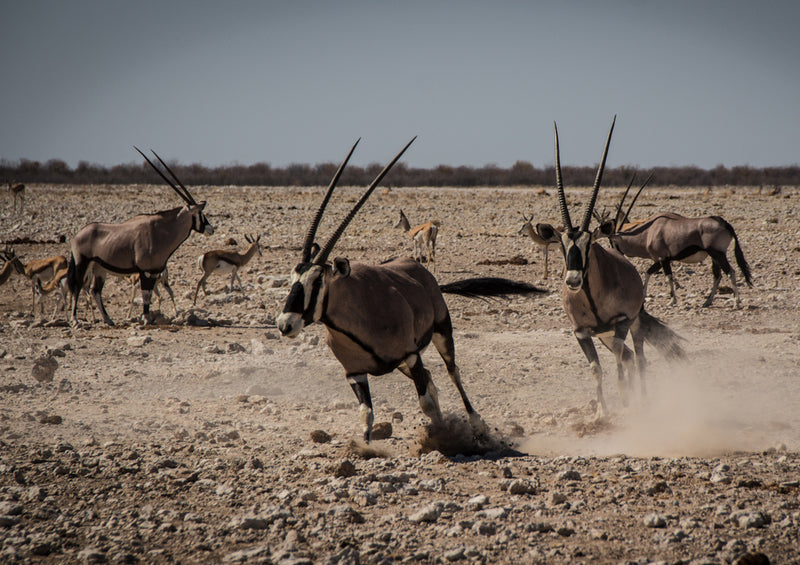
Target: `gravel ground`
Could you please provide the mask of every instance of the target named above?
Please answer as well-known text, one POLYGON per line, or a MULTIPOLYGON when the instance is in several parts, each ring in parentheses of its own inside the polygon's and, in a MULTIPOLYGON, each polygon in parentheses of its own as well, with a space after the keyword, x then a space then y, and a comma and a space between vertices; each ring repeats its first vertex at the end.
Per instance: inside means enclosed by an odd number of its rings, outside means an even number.
MULTIPOLYGON (((454 324, 457 358, 471 400, 492 430, 491 446, 477 445, 468 435, 460 402, 434 350, 424 353, 449 422, 445 433, 429 430, 410 381, 397 372, 370 380, 377 421, 387 438, 360 445, 357 403, 317 324, 292 341, 280 338, 273 322, 288 292, 286 283, 322 188, 193 188, 217 231, 211 238, 193 234, 172 257, 169 267, 179 313, 165 300, 157 325, 143 326, 127 317, 130 288, 124 280, 109 280, 103 296, 116 327, 88 324, 72 330, 61 312, 52 320, 53 297, 46 298, 44 319, 30 315, 30 282, 14 275, 0 290, 0 558, 3 562, 152 563, 652 563, 784 563, 800 563, 800 264, 800 190, 648 188, 633 214, 637 219, 665 209, 689 215, 721 215, 735 227, 754 274, 754 287, 742 289, 742 309, 734 310, 729 287, 724 287, 711 308, 700 308, 711 284, 710 265, 675 266, 679 304, 670 307, 665 277, 651 278, 647 309, 685 337, 688 360, 672 364, 648 347, 648 395, 623 408, 613 381, 613 358, 601 350, 611 419, 606 425, 594 425, 594 384, 559 302, 561 254, 552 252, 549 278, 544 278, 542 252, 519 234, 523 212, 540 221, 558 221, 554 189, 397 189, 373 195, 333 253, 369 263, 411 253, 412 244, 395 225, 402 207, 412 223, 440 219, 437 276, 442 284, 484 274, 534 282, 551 292, 540 297, 485 301, 447 295, 454 324), (211 248, 245 248, 245 234, 261 234, 262 254, 240 271, 245 293, 226 291, 227 276, 214 276, 194 309, 191 300, 199 275, 196 257, 211 248)), ((25 215, 13 214, 10 200, 1 203, 0 234, 26 261, 67 252, 70 237, 90 220, 114 221, 178 205, 174 193, 162 186, 28 187, 25 215)), ((323 240, 359 195, 359 188, 341 188, 334 197, 319 232, 323 240)), ((614 206, 621 188, 603 189, 598 206, 614 206)), ((573 208, 583 202, 587 189, 567 190, 573 208)))

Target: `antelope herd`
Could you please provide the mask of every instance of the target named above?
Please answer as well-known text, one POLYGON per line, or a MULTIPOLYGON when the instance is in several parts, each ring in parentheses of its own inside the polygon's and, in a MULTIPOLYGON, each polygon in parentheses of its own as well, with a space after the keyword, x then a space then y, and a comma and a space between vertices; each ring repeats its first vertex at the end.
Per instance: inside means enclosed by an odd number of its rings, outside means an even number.
MULTIPOLYGON (((341 366, 359 404, 363 440, 370 442, 374 418, 368 376, 386 375, 396 369, 413 381, 422 412, 435 423, 443 422, 436 388, 420 353, 432 342, 440 356, 477 434, 487 429, 468 397, 456 361, 451 317, 443 293, 480 298, 513 295, 533 295, 546 291, 532 284, 495 277, 471 278, 442 285, 436 280, 436 243, 440 222, 433 220, 413 227, 402 209, 397 224, 414 244, 413 258, 398 258, 376 265, 331 256, 334 247, 367 199, 413 142, 414 138, 385 166, 322 246, 314 240, 326 207, 349 160, 360 140, 356 141, 334 175, 308 228, 276 327, 287 338, 296 337, 304 327, 319 322, 325 327, 327 345, 341 366)), ((564 260, 561 296, 563 308, 596 383, 597 420, 609 416, 602 387, 603 373, 593 341, 595 337, 614 354, 621 400, 627 405, 634 374, 638 374, 641 393, 646 393, 644 343, 653 345, 668 359, 685 358, 681 337, 644 309, 649 276, 663 269, 669 280, 671 304, 677 303, 671 261, 698 262, 710 256, 714 281, 703 307, 711 306, 723 272, 730 277, 736 309, 741 305, 736 275, 727 258, 727 249, 733 241, 735 260, 747 284, 752 286, 751 272, 733 227, 721 217, 687 218, 667 210, 642 221, 630 222, 628 216, 647 182, 642 185, 624 214, 621 209, 633 182, 632 178, 612 219, 594 211, 614 128, 615 117, 607 136, 596 177, 579 224, 572 224, 562 179, 558 130, 554 123, 557 202, 562 226, 537 222, 523 213, 524 224, 518 233, 529 237, 544 253, 543 279, 548 279, 548 248, 559 247, 564 260), (627 257, 645 258, 653 262, 643 279, 627 257), (630 333, 633 350, 624 344, 630 333), (590 228, 593 217, 599 225, 590 228)), ((0 286, 15 273, 30 279, 34 317, 38 299, 40 316, 44 317, 43 296, 57 292, 53 315, 69 301, 68 320, 77 326, 78 297, 84 292, 94 320, 90 295, 106 324, 114 325, 102 301, 103 285, 108 274, 127 278, 131 288, 129 318, 138 286, 142 296, 142 323, 152 323, 151 298, 160 283, 170 296, 176 315, 178 311, 166 266, 173 253, 194 232, 212 236, 214 229, 204 214, 206 202, 198 202, 165 162, 153 151, 157 164, 136 148, 153 170, 184 201, 180 207, 139 215, 119 223, 92 222, 78 231, 70 242, 70 254, 23 263, 10 246, 0 253, 0 286)), ((248 245, 244 252, 214 249, 197 258, 201 274, 194 290, 193 306, 211 273, 230 273, 230 293, 238 279, 239 290, 246 292, 237 272, 261 253, 261 235, 245 235, 248 245)), ((8 183, 16 212, 18 199, 24 204, 24 185, 8 183)))

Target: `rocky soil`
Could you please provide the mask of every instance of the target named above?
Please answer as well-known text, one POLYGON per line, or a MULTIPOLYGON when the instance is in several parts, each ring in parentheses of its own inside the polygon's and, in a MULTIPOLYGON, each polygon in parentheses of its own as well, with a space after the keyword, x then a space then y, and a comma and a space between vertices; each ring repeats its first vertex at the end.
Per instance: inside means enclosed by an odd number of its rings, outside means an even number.
MULTIPOLYGON (((411 221, 441 220, 437 275, 442 284, 483 274, 533 282, 551 291, 541 297, 486 301, 447 296, 456 332, 457 357, 468 393, 493 433, 490 448, 471 439, 459 400, 433 348, 424 355, 439 388, 448 429, 431 431, 418 406, 413 385, 398 372, 370 380, 378 423, 386 438, 360 445, 357 403, 317 324, 292 341, 281 338, 274 326, 305 231, 322 189, 196 187, 217 233, 207 238, 194 233, 168 264, 179 312, 165 299, 156 325, 144 326, 128 316, 129 283, 110 279, 103 294, 116 327, 87 323, 72 330, 61 311, 52 320, 53 296, 46 297, 45 316, 31 316, 30 282, 14 275, 0 289, 0 561, 11 563, 508 563, 766 563, 800 563, 800 190, 649 188, 633 215, 640 218, 661 210, 725 217, 735 228, 754 273, 754 287, 742 289, 742 309, 734 310, 728 285, 710 308, 700 308, 711 284, 710 265, 675 266, 679 303, 670 307, 664 276, 651 278, 647 309, 685 337, 688 360, 672 364, 648 347, 648 396, 624 408, 617 394, 612 356, 601 350, 611 421, 594 425, 594 384, 559 302, 560 253, 551 253, 550 277, 544 278, 542 252, 519 234, 523 211, 541 221, 559 222, 553 189, 397 189, 373 195, 333 254, 370 262, 411 253, 411 243, 395 226, 401 207, 411 221), (198 255, 211 248, 245 247, 245 234, 261 234, 262 253, 240 272, 245 292, 226 292, 227 276, 215 276, 192 308, 198 255)), ((10 200, 0 203, 0 239, 12 244, 25 261, 68 252, 70 236, 90 220, 115 221, 177 205, 175 194, 163 186, 29 186, 25 214, 13 214, 10 200)), ((360 188, 341 188, 334 197, 320 231, 323 240, 357 197, 360 188)), ((616 205, 621 188, 603 190, 598 207, 616 205)), ((573 208, 583 204, 585 188, 567 192, 573 208)), ((91 318, 82 302, 80 317, 91 318)))

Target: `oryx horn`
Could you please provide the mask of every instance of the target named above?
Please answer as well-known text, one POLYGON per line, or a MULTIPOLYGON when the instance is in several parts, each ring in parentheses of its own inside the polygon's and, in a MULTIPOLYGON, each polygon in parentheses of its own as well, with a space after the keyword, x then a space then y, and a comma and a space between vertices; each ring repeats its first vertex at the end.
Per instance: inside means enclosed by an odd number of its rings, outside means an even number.
POLYGON ((619 229, 622 224, 621 220, 622 218, 621 211, 625 200, 634 182, 636 177, 635 171, 617 207, 616 212, 614 218, 614 225, 615 229, 619 229))
POLYGON ((302 248, 302 263, 309 263, 311 256, 311 251, 315 236, 325 208, 339 179, 360 139, 358 138, 344 160, 339 167, 331 181, 326 193, 313 220, 311 225, 308 230, 302 248))
POLYGON ((654 173, 651 173, 639 189, 630 204, 627 211, 621 221, 619 226, 616 228, 617 230, 621 229, 622 225, 627 222, 630 213, 636 201, 643 190, 647 185, 652 178, 654 173))
POLYGON ((615 124, 616 116, 615 114, 606 141, 602 158, 597 173, 590 199, 586 207, 581 226, 581 231, 588 231, 592 216, 592 212, 594 207, 601 182, 611 138, 615 124))
POLYGON ((364 193, 321 250, 316 257, 314 263, 322 265, 326 262, 328 257, 334 246, 348 225, 373 191, 389 171, 413 142, 417 138, 414 136, 405 146, 383 169, 364 193))
MULTIPOLYGON (((184 201, 191 205, 196 204, 196 203, 187 190, 185 193, 154 164, 138 147, 134 146, 134 147, 142 156, 147 162, 161 177, 184 201)), ((163 163, 158 155, 153 151, 154 155, 163 163)), ((167 168, 167 169, 173 177, 175 176, 173 172, 167 168)), ((174 180, 178 180, 176 176, 174 180)))
POLYGON ((556 123, 554 121, 555 145, 555 160, 556 178, 559 202, 560 209, 564 226, 568 232, 572 232, 573 228, 567 207, 563 184, 560 162, 560 156, 558 132, 556 123))
POLYGON ((183 191, 186 197, 188 202, 193 205, 197 204, 195 200, 184 184, 180 180, 165 162, 158 155, 155 151, 151 149, 153 153, 159 161, 170 174, 174 179, 183 191))

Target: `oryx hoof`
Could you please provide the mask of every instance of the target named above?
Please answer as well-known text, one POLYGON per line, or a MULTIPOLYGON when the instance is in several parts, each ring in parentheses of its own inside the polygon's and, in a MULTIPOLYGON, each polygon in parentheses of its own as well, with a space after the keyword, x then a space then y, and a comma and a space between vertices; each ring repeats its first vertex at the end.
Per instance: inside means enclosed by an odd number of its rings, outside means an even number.
POLYGON ((468 417, 469 423, 475 434, 485 436, 489 434, 490 431, 488 426, 480 415, 476 412, 472 412, 468 417))

